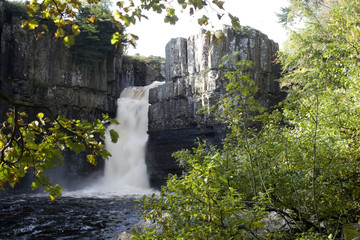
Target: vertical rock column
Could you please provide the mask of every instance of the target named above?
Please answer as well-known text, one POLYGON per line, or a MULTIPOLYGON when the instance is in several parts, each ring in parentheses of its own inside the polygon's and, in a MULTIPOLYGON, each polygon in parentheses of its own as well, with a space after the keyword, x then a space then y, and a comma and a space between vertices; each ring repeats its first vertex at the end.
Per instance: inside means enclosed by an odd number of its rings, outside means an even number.
POLYGON ((169 173, 181 174, 181 171, 170 154, 181 149, 194 147, 197 138, 204 139, 215 144, 219 144, 226 133, 226 127, 224 123, 216 122, 212 115, 203 115, 197 113, 203 106, 215 104, 226 93, 225 88, 229 81, 224 78, 223 72, 233 68, 230 64, 223 69, 220 68, 221 58, 235 52, 240 52, 236 60, 251 60, 254 64, 253 70, 250 74, 260 88, 259 100, 267 107, 273 101, 267 96, 279 94, 279 88, 275 80, 279 77, 280 67, 274 63, 275 55, 279 46, 257 30, 245 27, 240 33, 227 26, 223 29, 212 33, 223 41, 217 41, 210 37, 203 31, 198 34, 187 39, 181 38, 171 39, 166 48, 166 61, 165 68, 166 84, 150 91, 149 126, 149 139, 146 159, 151 183, 153 187, 158 187, 165 183, 166 178, 169 173))

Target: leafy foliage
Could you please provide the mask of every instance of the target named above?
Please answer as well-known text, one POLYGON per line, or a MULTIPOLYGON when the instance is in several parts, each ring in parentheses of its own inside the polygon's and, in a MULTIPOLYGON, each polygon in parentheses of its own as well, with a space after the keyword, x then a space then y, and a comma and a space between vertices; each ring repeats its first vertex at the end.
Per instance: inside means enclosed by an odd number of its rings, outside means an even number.
MULTIPOLYGON (((141 205, 144 210, 143 215, 148 220, 157 222, 161 227, 162 232, 155 229, 148 229, 144 232, 134 232, 134 239, 252 239, 260 238, 265 235, 270 238, 272 234, 267 228, 267 222, 263 221, 267 216, 266 207, 269 203, 269 198, 272 188, 264 189, 256 185, 258 180, 256 160, 253 156, 253 136, 257 130, 258 113, 264 111, 253 95, 258 91, 255 83, 245 72, 251 68, 251 61, 236 62, 237 70, 225 72, 225 76, 231 81, 228 87, 228 96, 223 99, 217 107, 217 116, 229 124, 230 132, 224 141, 221 150, 202 142, 192 151, 184 150, 174 154, 180 164, 185 170, 182 176, 170 176, 166 186, 162 187, 160 196, 155 195, 143 198, 141 205)), ((233 56, 230 56, 223 60, 228 64, 233 56)))
MULTIPOLYGON (((145 11, 151 11, 164 15, 164 22, 174 25, 178 20, 177 12, 172 4, 177 4, 182 10, 189 9, 189 15, 193 15, 195 11, 205 10, 214 11, 220 20, 226 12, 223 7, 225 1, 215 0, 177 0, 176 3, 165 0, 140 0, 135 3, 134 0, 117 1, 115 10, 109 19, 121 30, 143 19, 147 19, 145 11)), ((99 5, 103 2, 99 0, 88 0, 84 2, 80 0, 71 0, 67 1, 55 0, 50 0, 42 1, 35 0, 27 2, 27 11, 30 18, 21 25, 32 30, 43 27, 43 25, 34 16, 41 16, 42 19, 47 19, 54 22, 57 28, 54 36, 63 38, 66 45, 70 46, 74 43, 73 38, 79 34, 78 28, 73 26, 77 26, 76 20, 79 10, 86 4, 93 6, 99 5), (68 33, 65 30, 69 25, 72 31, 68 33)), ((112 36, 111 43, 116 45, 116 49, 122 49, 124 41, 128 42, 129 44, 134 45, 138 37, 132 34, 125 34, 121 31, 115 31, 112 36)), ((234 27, 239 27, 239 18, 227 13, 234 27)), ((208 25, 209 19, 205 14, 197 20, 200 25, 208 25)), ((97 13, 88 18, 89 22, 94 22, 99 16, 97 13)), ((49 31, 45 28, 41 35, 49 31)))
MULTIPOLYGON (((105 158, 109 157, 110 153, 105 150, 102 142, 105 136, 105 129, 104 124, 109 122, 116 123, 116 120, 110 119, 106 114, 103 121, 97 120, 92 123, 86 121, 74 120, 70 120, 62 117, 58 117, 52 121, 41 112, 37 113, 36 120, 29 121, 28 115, 24 112, 18 112, 20 106, 15 105, 14 110, 8 113, 5 121, 4 121, 0 130, 0 188, 4 189, 6 183, 13 187, 25 176, 30 169, 34 171, 34 181, 32 185, 33 190, 43 185, 46 192, 49 192, 50 199, 53 200, 61 195, 62 190, 59 185, 52 186, 45 172, 49 169, 55 167, 58 163, 63 164, 63 157, 62 152, 65 148, 75 152, 77 154, 84 152, 87 148, 91 150, 87 157, 89 163, 96 166, 98 157, 105 158)), ((112 133, 112 141, 117 142, 117 133, 112 133)), ((49 116, 53 117, 50 111, 49 116)))
POLYGON ((73 41, 70 48, 71 52, 75 55, 78 62, 83 65, 90 66, 97 63, 103 59, 107 52, 114 51, 114 46, 111 45, 112 36, 114 32, 119 32, 123 34, 124 29, 119 29, 114 23, 110 21, 111 17, 111 13, 108 6, 104 5, 93 5, 85 6, 80 9, 72 28, 76 28, 78 30, 78 34, 71 40, 73 41))
POLYGON ((224 140, 222 148, 216 148, 203 143, 191 151, 183 151, 175 154, 180 164, 186 170, 181 177, 171 176, 166 186, 162 188, 160 196, 146 197, 142 200, 143 212, 145 219, 157 222, 162 227, 160 232, 151 229, 144 233, 135 233, 135 239, 145 239, 150 236, 154 239, 172 238, 205 239, 333 239, 341 236, 342 225, 353 222, 357 222, 360 216, 359 122, 360 116, 359 105, 359 51, 358 30, 360 15, 360 2, 356 0, 345 0, 330 3, 321 9, 322 13, 315 12, 308 1, 294 1, 293 9, 302 13, 303 28, 291 33, 287 51, 279 56, 287 71, 281 85, 288 90, 288 97, 274 109, 264 109, 256 101, 256 86, 246 74, 247 63, 237 63, 238 70, 227 72, 226 76, 233 81, 228 86, 228 95, 217 106, 219 118, 228 123, 231 131, 224 140), (169 231, 170 225, 175 230, 169 231))

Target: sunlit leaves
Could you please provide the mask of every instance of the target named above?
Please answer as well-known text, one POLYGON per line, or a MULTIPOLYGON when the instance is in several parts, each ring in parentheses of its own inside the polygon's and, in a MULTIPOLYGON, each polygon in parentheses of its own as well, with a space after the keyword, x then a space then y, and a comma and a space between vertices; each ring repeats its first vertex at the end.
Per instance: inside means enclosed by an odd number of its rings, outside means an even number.
POLYGON ((208 25, 208 22, 209 18, 207 16, 203 15, 202 17, 198 19, 198 23, 200 26, 204 25, 204 26, 208 25))
POLYGON ((74 35, 68 35, 70 36, 65 36, 63 40, 64 40, 64 42, 65 46, 69 47, 75 44, 75 39, 74 35))
POLYGON ((123 38, 123 34, 122 36, 119 32, 116 32, 112 35, 111 44, 115 44, 120 42, 123 38))
POLYGON ((228 15, 231 20, 232 27, 236 30, 241 28, 240 23, 240 21, 238 17, 234 16, 233 15, 229 13, 228 15))
POLYGON ((55 37, 60 38, 61 37, 65 37, 65 33, 66 34, 64 29, 62 28, 58 28, 56 32, 55 33, 55 37))
POLYGON ((124 1, 118 1, 116 5, 121 9, 121 7, 122 9, 124 5, 124 1))
POLYGON ((94 165, 98 164, 97 163, 95 156, 91 154, 90 154, 88 155, 87 156, 87 160, 90 164, 94 165))
MULTIPOLYGON (((309 218, 317 212, 317 216, 324 225, 328 234, 336 235, 336 229, 331 227, 347 219, 329 220, 343 214, 348 216, 358 214, 359 208, 354 206, 354 201, 360 201, 355 192, 359 191, 358 179, 353 179, 354 171, 358 171, 358 164, 353 161, 359 158, 358 137, 359 128, 358 123, 359 114, 357 93, 359 88, 359 73, 358 66, 359 46, 354 30, 359 22, 359 11, 355 9, 359 6, 359 1, 354 1, 343 1, 339 4, 332 1, 328 7, 321 9, 327 14, 321 14, 317 8, 309 8, 309 6, 295 6, 306 20, 302 29, 292 33, 288 46, 288 51, 282 55, 282 62, 286 69, 290 71, 286 76, 283 83, 289 90, 288 101, 285 102, 283 120, 288 124, 288 128, 283 128, 282 133, 291 147, 286 147, 287 166, 293 171, 302 172, 292 178, 291 182, 300 189, 295 193, 302 199, 301 206, 307 206, 308 212, 298 207, 299 214, 309 218), (351 195, 353 199, 342 197, 346 195, 351 195)), ((292 198, 282 197, 282 203, 290 204, 292 198)))
MULTIPOLYGON (((43 1, 33 0, 27 3, 27 11, 30 18, 21 25, 31 30, 37 29, 38 25, 36 18, 39 16, 43 19, 49 19, 56 23, 57 29, 54 37, 63 38, 65 45, 69 46, 74 44, 74 36, 78 35, 80 32, 73 28, 73 25, 81 8, 87 4, 93 6, 100 4, 100 0, 87 0, 86 4, 80 0, 54 1, 43 1), (72 30, 73 34, 65 32, 68 25, 72 30)), ((145 11, 153 11, 159 14, 163 14, 164 22, 174 25, 178 20, 178 13, 174 10, 177 8, 173 6, 166 0, 152 0, 148 1, 142 0, 135 4, 135 1, 118 1, 116 5, 117 7, 114 12, 112 18, 107 19, 113 21, 119 28, 128 27, 147 17, 145 11)), ((198 23, 202 26, 209 25, 209 11, 215 12, 219 20, 225 14, 224 5, 224 1, 218 0, 177 0, 177 4, 183 9, 189 7, 189 14, 192 15, 197 11, 206 9, 207 13, 198 19, 198 23)), ((234 28, 238 28, 238 18, 229 15, 234 28)), ((114 40, 112 44, 116 44, 116 49, 122 49, 123 42, 114 40)), ((88 18, 89 23, 94 23, 98 16, 95 14, 88 18)), ((135 46, 135 39, 131 37, 130 44, 135 46)), ((38 35, 38 39, 46 33, 43 32, 38 35)), ((128 40, 125 35, 122 40, 128 40)))
POLYGON ((80 34, 81 32, 80 27, 78 25, 74 24, 73 26, 72 24, 72 31, 74 36, 76 36, 80 34))
POLYGON ((34 19, 30 19, 32 20, 25 20, 21 25, 22 28, 29 28, 27 29, 33 30, 39 26, 38 22, 34 19))
POLYGON ((54 186, 48 186, 45 190, 45 192, 49 192, 49 197, 51 201, 53 201, 57 198, 61 196, 62 192, 62 188, 57 184, 54 186))
POLYGON ((167 13, 166 17, 164 18, 164 22, 166 23, 170 23, 172 25, 177 24, 175 23, 179 20, 175 12, 175 9, 173 8, 168 8, 166 9, 167 13))
MULTIPOLYGON (((49 198, 53 200, 61 195, 61 189, 58 185, 52 186, 47 176, 45 171, 54 167, 58 164, 62 165, 64 161, 62 151, 66 149, 70 150, 77 154, 83 153, 88 149, 92 153, 87 155, 87 160, 90 164, 97 165, 97 157, 107 158, 111 155, 106 151, 102 142, 104 140, 106 129, 104 125, 111 122, 116 124, 117 121, 108 117, 108 115, 103 115, 103 120, 97 120, 92 123, 85 121, 75 120, 71 120, 61 117, 51 120, 43 111, 36 114, 36 120, 29 121, 26 113, 20 113, 16 110, 7 114, 8 118, 3 124, 0 130, 0 188, 4 187, 6 183, 13 187, 23 178, 30 168, 34 174, 34 182, 31 184, 33 189, 43 186, 46 192, 49 192, 49 198)), ((117 133, 113 133, 112 141, 116 142, 118 138, 117 133)))
POLYGON ((94 23, 94 22, 96 18, 96 16, 91 16, 91 17, 87 19, 90 23, 94 23))
POLYGON ((117 21, 118 21, 122 18, 122 14, 118 11, 116 10, 113 14, 114 19, 117 21))

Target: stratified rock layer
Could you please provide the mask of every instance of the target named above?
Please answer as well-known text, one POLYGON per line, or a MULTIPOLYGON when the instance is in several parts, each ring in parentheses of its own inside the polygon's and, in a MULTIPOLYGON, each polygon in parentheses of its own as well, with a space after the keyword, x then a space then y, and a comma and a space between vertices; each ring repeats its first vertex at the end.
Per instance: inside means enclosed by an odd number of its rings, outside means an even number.
POLYGON ((216 103, 225 93, 225 88, 229 81, 224 78, 224 71, 230 70, 232 66, 220 67, 222 57, 236 52, 240 52, 236 60, 252 60, 254 67, 250 74, 260 89, 259 94, 259 99, 265 107, 273 104, 280 92, 278 84, 275 80, 279 78, 280 68, 274 61, 278 50, 278 45, 257 30, 246 28, 239 32, 225 26, 223 30, 213 33, 223 41, 215 41, 203 31, 199 34, 188 38, 179 38, 173 39, 166 45, 166 56, 165 71, 166 83, 150 91, 149 130, 149 136, 147 160, 149 175, 154 187, 161 185, 168 174, 181 172, 171 155, 175 151, 185 148, 193 148, 197 138, 206 139, 215 144, 220 144, 222 138, 225 134, 225 128, 224 124, 217 122, 211 114, 197 114, 203 106, 216 103))

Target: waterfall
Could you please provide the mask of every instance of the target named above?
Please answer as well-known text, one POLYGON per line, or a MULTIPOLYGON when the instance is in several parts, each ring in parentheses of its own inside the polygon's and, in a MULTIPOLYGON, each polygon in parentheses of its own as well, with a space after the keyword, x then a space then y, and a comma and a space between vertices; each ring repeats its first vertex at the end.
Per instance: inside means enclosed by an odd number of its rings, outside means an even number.
POLYGON ((107 149, 112 155, 105 163, 105 171, 101 186, 97 186, 98 190, 102 192, 127 192, 147 190, 150 188, 145 160, 145 153, 148 136, 147 132, 148 126, 149 89, 154 88, 164 83, 162 82, 154 82, 146 87, 130 87, 123 90, 117 102, 117 119, 119 125, 112 124, 109 128, 117 131, 119 135, 119 139, 117 143, 112 143, 108 135, 105 140, 105 145, 107 149))

